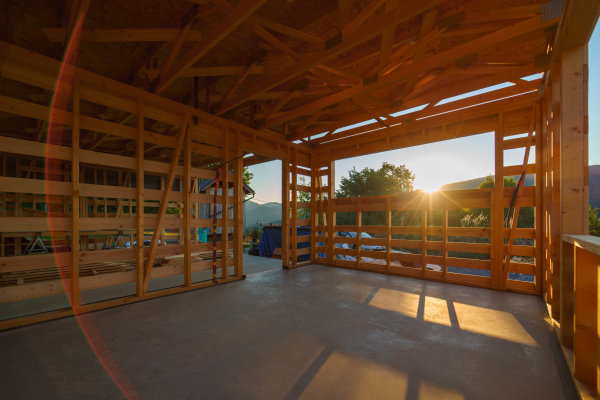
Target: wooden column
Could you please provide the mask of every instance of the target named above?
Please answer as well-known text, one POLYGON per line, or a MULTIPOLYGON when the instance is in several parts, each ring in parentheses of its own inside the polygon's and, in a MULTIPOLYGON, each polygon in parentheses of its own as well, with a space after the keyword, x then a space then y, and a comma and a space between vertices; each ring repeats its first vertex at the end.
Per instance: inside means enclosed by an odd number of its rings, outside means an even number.
POLYGON ((243 150, 241 144, 241 134, 238 129, 235 133, 235 150, 234 157, 238 159, 234 161, 234 233, 234 277, 243 277, 243 203, 244 199, 243 180, 243 150))
POLYGON ((562 345, 569 348, 573 348, 574 338, 574 311, 575 299, 574 282, 575 260, 575 246, 568 242, 562 241, 562 250, 561 275, 560 280, 561 284, 560 325, 560 338, 562 345))
POLYGON ((560 320, 561 288, 561 242, 561 206, 560 202, 561 194, 561 179, 560 175, 561 165, 560 155, 561 151, 561 80, 561 70, 560 63, 557 62, 552 64, 552 87, 551 108, 552 130, 550 140, 551 175, 549 180, 551 188, 550 231, 551 244, 550 249, 550 255, 552 272, 551 276, 552 296, 551 310, 553 319, 560 320))
POLYGON ((585 181, 587 169, 587 99, 585 91, 587 84, 587 46, 582 46, 570 50, 564 51, 561 58, 561 159, 561 214, 562 218, 561 227, 561 234, 589 234, 589 217, 588 213, 589 199, 589 183, 585 181))
POLYGON ((138 135, 136 147, 137 158, 136 181, 136 271, 136 294, 139 298, 144 295, 143 282, 144 260, 144 170, 144 104, 143 99, 139 98, 137 102, 137 125, 138 135))
MULTIPOLYGON (((222 221, 221 234, 222 238, 221 247, 221 259, 222 279, 227 280, 229 275, 228 268, 228 236, 229 230, 228 226, 229 212, 229 188, 228 184, 229 180, 229 174, 228 172, 232 165, 225 164, 222 169, 221 179, 222 181, 222 208, 221 217, 222 221)), ((229 160, 229 145, 230 141, 229 134, 229 128, 225 126, 224 130, 225 130, 223 138, 223 162, 227 163, 229 160)))
POLYGON ((334 252, 335 247, 336 225, 336 217, 334 197, 335 189, 335 161, 332 161, 329 152, 327 154, 328 180, 327 193, 328 202, 327 213, 327 258, 330 264, 334 263, 336 258, 334 252))
POLYGON ((599 367, 598 348, 598 276, 599 256, 580 247, 575 247, 575 293, 576 293, 574 322, 575 330, 573 351, 574 357, 574 370, 575 378, 591 384, 595 387, 599 367))
POLYGON ((386 270, 390 271, 391 267, 391 251, 392 229, 391 231, 392 222, 391 199, 392 198, 388 197, 386 199, 386 270))
POLYGON ((504 206, 503 202, 504 198, 504 174, 503 170, 504 166, 503 152, 504 144, 504 117, 503 113, 499 113, 499 123, 498 128, 495 133, 495 185, 493 195, 494 197, 492 213, 494 214, 494 226, 491 228, 494 233, 493 243, 495 260, 491 264, 491 277, 492 287, 505 287, 506 281, 506 274, 503 274, 504 248, 504 206))
MULTIPOLYGON (((422 237, 421 241, 422 255, 421 260, 422 264, 421 266, 422 268, 421 273, 424 277, 427 273, 427 213, 427 209, 421 210, 422 226, 422 237)), ((425 196, 428 194, 424 194, 425 196)))
POLYGON ((289 239, 290 229, 289 225, 290 217, 290 205, 289 201, 290 197, 290 166, 289 151, 288 154, 288 158, 282 160, 282 265, 285 269, 289 266, 290 250, 290 244, 289 239))
POLYGON ((317 249, 318 243, 318 233, 317 228, 318 222, 318 218, 317 195, 318 197, 317 185, 319 177, 319 170, 317 160, 317 156, 316 152, 313 152, 310 157, 311 161, 311 262, 316 262, 317 257, 318 253, 317 249))
MULTIPOLYGON (((543 210, 543 197, 542 193, 543 189, 543 144, 542 140, 543 136, 543 124, 542 116, 543 112, 542 105, 542 99, 535 105, 536 109, 535 146, 535 215, 535 223, 534 221, 535 230, 535 290, 537 294, 542 295, 542 283, 543 279, 542 275, 543 269, 543 247, 544 239, 543 218, 544 214, 543 210)), ((528 165, 528 160, 524 160, 524 165, 528 165)))
MULTIPOLYGON (((588 184, 585 180, 587 169, 587 99, 586 95, 587 77, 587 46, 582 46, 564 51, 561 55, 561 86, 560 117, 561 164, 560 168, 561 180, 561 234, 589 234, 588 197, 588 184)), ((574 314, 574 294, 575 268, 573 260, 575 257, 573 245, 563 242, 561 260, 561 307, 560 316, 562 343, 569 348, 573 346, 574 314)))
MULTIPOLYGON (((362 263, 362 237, 361 239, 362 233, 362 203, 360 198, 356 198, 356 228, 357 242, 356 246, 357 262, 357 267, 361 269, 362 263)), ((335 235, 332 240, 335 244, 335 235)))
POLYGON ((79 206, 80 200, 79 196, 80 192, 79 175, 79 151, 80 133, 79 129, 80 105, 80 92, 79 94, 80 85, 79 76, 75 75, 73 82, 73 98, 72 113, 73 117, 72 128, 72 142, 71 146, 72 178, 71 184, 72 194, 72 208, 71 247, 71 305, 73 309, 79 308, 79 296, 80 292, 79 283, 79 238, 80 223, 79 219, 80 213, 79 206))
POLYGON ((192 216, 191 187, 191 172, 192 154, 191 150, 192 144, 191 135, 188 131, 185 138, 184 161, 184 177, 183 181, 184 199, 183 205, 184 209, 184 231, 182 236, 180 233, 180 237, 184 242, 184 285, 190 287, 192 283, 192 278, 191 273, 192 269, 191 262, 191 220, 192 216))
POLYGON ((293 267, 297 265, 298 250, 297 237, 297 197, 298 191, 297 166, 298 168, 297 159, 297 148, 293 147, 291 153, 291 188, 292 192, 291 197, 291 266, 293 267))
POLYGON ((447 280, 448 258, 448 252, 447 248, 448 240, 448 214, 447 203, 446 199, 443 199, 442 218, 442 264, 443 280, 445 281, 447 280))

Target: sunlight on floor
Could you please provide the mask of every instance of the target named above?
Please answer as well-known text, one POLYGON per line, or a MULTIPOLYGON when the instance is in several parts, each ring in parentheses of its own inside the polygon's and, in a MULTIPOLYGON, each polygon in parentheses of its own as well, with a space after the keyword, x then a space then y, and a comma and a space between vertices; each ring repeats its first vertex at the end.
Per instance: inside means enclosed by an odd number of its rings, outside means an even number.
POLYGON ((464 400, 465 398, 463 395, 451 389, 440 387, 430 383, 426 382, 421 382, 419 389, 419 400, 436 400, 440 399, 447 400, 464 400))
POLYGON ((331 398, 362 399, 401 399, 408 386, 408 379, 406 375, 376 363, 371 362, 362 358, 356 358, 334 351, 328 358, 303 392, 299 399, 331 398))
MULTIPOLYGON (((539 346, 536 342, 511 313, 482 307, 458 303, 453 303, 458 321, 458 328, 470 332, 518 343, 534 346, 539 346)), ((368 305, 381 309, 395 312, 411 318, 419 318, 419 309, 420 295, 390 289, 380 288, 371 300, 368 305)), ((425 295, 422 320, 451 327, 452 325, 447 300, 426 296, 425 295)))
POLYGON ((455 308, 460 329, 505 340, 537 347, 537 343, 529 334, 511 313, 470 305, 458 303, 454 303, 455 308))
POLYGON ((394 311, 409 317, 416 318, 418 311, 420 295, 416 294, 382 288, 380 288, 372 299, 368 304, 371 306, 390 311, 394 311))

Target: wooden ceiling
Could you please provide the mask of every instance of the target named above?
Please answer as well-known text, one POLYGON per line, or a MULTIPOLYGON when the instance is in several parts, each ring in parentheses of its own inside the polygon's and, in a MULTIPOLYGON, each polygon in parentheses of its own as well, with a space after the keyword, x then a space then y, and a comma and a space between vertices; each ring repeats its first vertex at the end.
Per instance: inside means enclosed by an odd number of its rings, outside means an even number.
MULTIPOLYGON (((433 106, 445 98, 509 81, 517 85, 509 92, 498 92, 498 98, 536 91, 539 82, 519 79, 547 69, 546 56, 550 51, 559 15, 542 15, 542 6, 548 0, 356 0, 323 1, 319 0, 148 0, 92 0, 86 13, 77 66, 192 106, 197 93, 198 107, 236 122, 295 140, 314 148, 342 136, 333 132, 342 127, 370 120, 376 120, 366 127, 353 130, 352 135, 367 135, 375 129, 387 129, 404 121, 439 113, 433 106), (418 115, 389 117, 393 113, 428 104, 418 115)), ((65 40, 67 15, 77 0, 35 0, 21 3, 5 2, 7 11, 0 39, 45 55, 59 57, 61 43, 65 40)), ((118 110, 91 104, 82 104, 82 113, 128 125, 136 121, 118 110)), ((3 78, 2 89, 5 94, 46 103, 49 95, 3 78)), ((34 122, 10 117, 0 119, 3 132, 43 137, 34 122)), ((82 147, 104 149, 124 145, 107 136, 89 137, 82 147)), ((160 133, 177 134, 174 128, 158 123, 148 128, 160 133)))

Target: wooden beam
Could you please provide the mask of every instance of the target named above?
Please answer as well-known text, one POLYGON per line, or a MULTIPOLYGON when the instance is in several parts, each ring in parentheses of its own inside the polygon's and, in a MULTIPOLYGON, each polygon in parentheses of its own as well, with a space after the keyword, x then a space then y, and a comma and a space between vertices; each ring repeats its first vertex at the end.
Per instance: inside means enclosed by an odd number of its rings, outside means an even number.
POLYGON ((144 274, 143 291, 144 295, 146 293, 152 270, 152 267, 156 253, 159 237, 158 233, 162 228, 168 206, 168 201, 169 195, 172 189, 179 160, 179 158, 185 139, 186 134, 189 134, 190 115, 188 111, 183 118, 181 123, 177 147, 173 153, 172 161, 170 167, 165 190, 163 192, 158 216, 146 262, 144 274))
MULTIPOLYGON (((219 76, 238 75, 248 68, 244 65, 234 65, 232 66, 199 67, 193 67, 189 68, 182 73, 179 77, 198 77, 219 76)), ((260 65, 254 65, 250 67, 248 74, 263 74, 264 67, 260 65)), ((156 69, 150 69, 146 71, 149 77, 154 80, 160 75, 160 70, 156 69)))
POLYGON ((297 117, 351 98, 400 81, 409 77, 430 69, 445 65, 459 58, 484 50, 512 39, 516 36, 520 36, 552 26, 557 23, 557 18, 542 22, 540 17, 533 18, 469 42, 452 49, 442 52, 427 59, 399 69, 382 77, 377 81, 368 85, 359 85, 314 101, 299 107, 271 120, 266 127, 273 126, 297 117))
MULTIPOLYGON (((380 57, 379 62, 379 66, 378 70, 382 70, 388 63, 392 54, 392 49, 394 38, 395 31, 395 27, 391 27, 382 33, 381 40, 380 57)), ((385 13, 390 12, 399 6, 399 0, 387 0, 385 4, 385 13)), ((366 74, 367 77, 372 74, 366 74)), ((424 15, 427 15, 431 12, 429 12, 424 15)))
POLYGON ((340 30, 344 31, 343 30, 351 21, 352 10, 354 1, 350 0, 338 0, 339 18, 340 30))
POLYGON ((283 34, 292 37, 311 43, 321 43, 323 40, 315 36, 287 26, 269 20, 261 17, 256 16, 252 16, 251 19, 255 22, 263 27, 283 34))
POLYGON ((237 6, 222 20, 197 44, 173 66, 169 72, 160 81, 154 91, 158 95, 185 71, 206 54, 223 39, 246 19, 263 4, 267 1, 265 0, 242 0, 242 2, 237 6))
MULTIPOLYGON (((180 29, 160 28, 156 29, 82 29, 81 42, 141 42, 145 41, 150 42, 169 42, 177 40, 181 31, 180 29)), ((50 42, 64 42, 67 38, 67 28, 42 28, 42 30, 50 42)), ((182 40, 187 41, 200 41, 202 37, 201 30, 189 30, 182 40)))
POLYGON ((230 98, 230 96, 234 94, 235 92, 243 82, 248 76, 252 67, 256 65, 254 64, 250 66, 249 66, 242 71, 235 79, 231 86, 227 89, 223 95, 223 101, 228 101, 226 100, 230 98))
POLYGON ((289 157, 282 161, 282 264, 283 268, 289 267, 290 251, 290 160, 289 157))
POLYGON ((177 38, 173 42, 166 57, 161 66, 160 70, 160 74, 161 78, 165 76, 167 72, 170 68, 186 37, 191 28, 193 20, 188 22, 188 24, 182 28, 177 38))
POLYGON ((342 32, 343 35, 347 35, 351 33, 357 29, 387 1, 385 0, 373 0, 366 6, 365 6, 355 18, 343 27, 342 32))
POLYGON ((217 114, 221 114, 259 94, 271 89, 336 56, 376 36, 388 28, 399 24, 417 15, 431 7, 440 3, 443 0, 429 0, 424 2, 412 3, 402 8, 402 13, 399 8, 390 13, 376 19, 350 34, 345 37, 343 35, 341 43, 327 50, 319 51, 308 56, 291 66, 273 75, 259 84, 239 95, 224 103, 222 108, 216 111, 217 114))

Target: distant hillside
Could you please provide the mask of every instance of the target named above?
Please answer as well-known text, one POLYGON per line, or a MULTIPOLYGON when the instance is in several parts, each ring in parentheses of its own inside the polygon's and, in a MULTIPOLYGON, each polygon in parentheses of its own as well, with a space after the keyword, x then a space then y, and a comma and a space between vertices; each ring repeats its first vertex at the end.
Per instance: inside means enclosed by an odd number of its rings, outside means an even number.
POLYGON ((282 212, 280 203, 273 202, 261 204, 251 201, 246 202, 246 209, 245 222, 246 228, 251 228, 262 223, 281 223, 282 212))
MULTIPOLYGON (((600 208, 600 165, 594 165, 589 167, 589 176, 590 184, 589 197, 590 205, 596 208, 600 208)), ((484 181, 485 177, 484 177, 458 182, 448 184, 441 186, 439 190, 449 191, 454 190, 465 190, 478 188, 478 185, 484 181)), ((525 185, 529 186, 533 185, 534 179, 533 175, 526 176, 525 185)), ((513 177, 518 180, 518 176, 513 177)))

